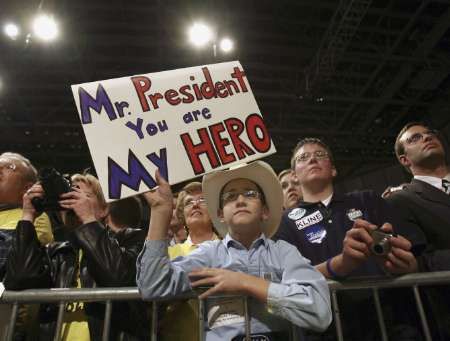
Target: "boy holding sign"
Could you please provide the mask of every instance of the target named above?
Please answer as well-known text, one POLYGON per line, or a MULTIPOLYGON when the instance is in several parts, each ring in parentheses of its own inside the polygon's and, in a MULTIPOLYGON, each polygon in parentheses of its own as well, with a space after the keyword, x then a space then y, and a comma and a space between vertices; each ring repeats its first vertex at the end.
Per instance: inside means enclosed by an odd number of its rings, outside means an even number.
MULTIPOLYGON (((269 165, 261 161, 230 170, 213 172, 203 178, 203 190, 214 225, 224 239, 204 243, 188 256, 170 261, 167 252, 166 236, 172 212, 172 195, 169 185, 157 172, 156 177, 159 188, 144 195, 152 209, 150 227, 146 242, 137 262, 137 279, 138 287, 144 299, 167 297, 189 292, 198 287, 212 286, 198 297, 203 299, 216 294, 236 294, 250 297, 249 303, 251 334, 255 337, 264 335, 267 340, 289 340, 289 321, 300 327, 318 330, 325 330, 331 322, 331 314, 328 285, 324 279, 294 247, 283 241, 275 242, 269 239, 276 231, 282 212, 282 191, 275 174, 269 165)), ((204 326, 207 340, 243 340, 245 336, 244 306, 241 298, 212 297, 206 301, 207 320, 204 326)))

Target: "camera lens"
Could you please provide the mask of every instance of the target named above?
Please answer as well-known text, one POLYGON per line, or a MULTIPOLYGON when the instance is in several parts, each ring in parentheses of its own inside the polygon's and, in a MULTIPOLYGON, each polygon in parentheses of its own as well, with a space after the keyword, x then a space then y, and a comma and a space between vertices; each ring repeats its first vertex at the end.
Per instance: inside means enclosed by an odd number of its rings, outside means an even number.
POLYGON ((383 255, 385 250, 384 249, 382 245, 378 244, 377 244, 373 246, 373 252, 378 255, 383 255))

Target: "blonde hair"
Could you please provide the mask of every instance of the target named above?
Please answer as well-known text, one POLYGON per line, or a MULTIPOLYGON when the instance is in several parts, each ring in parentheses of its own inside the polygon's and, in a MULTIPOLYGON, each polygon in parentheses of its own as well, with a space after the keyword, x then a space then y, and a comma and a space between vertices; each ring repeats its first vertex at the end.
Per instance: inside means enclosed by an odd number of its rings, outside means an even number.
POLYGON ((90 174, 75 174, 71 176, 71 179, 72 183, 77 182, 81 182, 89 186, 92 190, 98 201, 102 207, 106 207, 107 205, 106 201, 103 194, 100 184, 97 178, 94 176, 90 174))
POLYGON ((184 200, 187 195, 191 195, 194 193, 202 192, 202 184, 199 182, 190 182, 182 188, 182 189, 179 193, 177 198, 176 209, 176 215, 179 220, 182 224, 185 224, 184 209, 185 205, 184 204, 184 200))

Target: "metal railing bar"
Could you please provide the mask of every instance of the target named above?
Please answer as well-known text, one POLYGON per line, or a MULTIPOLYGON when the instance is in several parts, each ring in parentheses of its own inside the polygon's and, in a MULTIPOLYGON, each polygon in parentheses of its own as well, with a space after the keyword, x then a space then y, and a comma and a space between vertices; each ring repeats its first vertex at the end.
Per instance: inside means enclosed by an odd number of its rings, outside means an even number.
POLYGON ((106 303, 105 309, 104 322, 102 338, 103 341, 107 341, 109 340, 111 321, 112 306, 112 302, 111 300, 107 300, 106 303))
POLYGON ((204 322, 205 310, 204 301, 203 299, 199 299, 198 302, 198 335, 199 341, 203 341, 204 339, 204 322))
POLYGON ((388 341, 388 338, 385 324, 384 319, 383 312, 381 306, 379 294, 378 289, 374 288, 372 289, 373 293, 373 297, 374 299, 377 316, 378 321, 381 333, 382 340, 384 341, 388 341))
POLYGON ((8 341, 12 341, 13 339, 15 326, 18 312, 18 308, 19 304, 18 303, 14 303, 12 307, 8 328, 6 340, 8 341))
POLYGON ((248 301, 248 297, 244 295, 243 300, 244 307, 245 335, 245 340, 247 341, 251 341, 251 324, 248 301))
MULTIPOLYGON (((108 288, 80 288, 48 289, 31 289, 19 291, 5 291, 0 299, 0 304, 5 303, 33 303, 72 302, 74 301, 87 302, 113 300, 141 300, 137 287, 120 287, 116 288, 110 287, 108 288)), ((441 272, 434 272, 410 274, 394 278, 367 278, 342 281, 343 282, 327 281, 331 290, 347 290, 380 288, 401 287, 411 287, 415 285, 424 286, 438 284, 450 284, 450 271, 445 271, 441 272)), ((167 298, 154 299, 154 301, 169 301, 181 299, 197 298, 198 293, 194 292, 167 298)), ((241 297, 236 295, 222 295, 219 297, 241 297)))
POLYGON ((59 304, 58 311, 56 327, 54 338, 54 339, 52 340, 57 341, 61 340, 61 334, 62 330, 64 313, 66 305, 64 302, 60 302, 59 304))
POLYGON ((339 307, 337 297, 336 290, 331 290, 332 306, 333 317, 335 322, 336 333, 337 335, 338 341, 344 341, 341 321, 339 307))
POLYGON ((422 302, 420 295, 420 293, 417 285, 414 285, 413 288, 414 295, 416 303, 422 326, 424 334, 425 340, 430 341, 432 341, 431 335, 427 321, 422 302))
POLYGON ((347 280, 341 282, 333 281, 327 281, 331 291, 332 290, 345 290, 381 288, 408 287, 413 286, 418 284, 422 286, 438 284, 450 284, 450 271, 443 271, 441 272, 432 272, 408 274, 392 278, 380 277, 369 277, 347 280))
POLYGON ((153 303, 152 301, 152 309, 151 328, 151 341, 157 341, 157 337, 158 319, 158 304, 155 300, 153 303))

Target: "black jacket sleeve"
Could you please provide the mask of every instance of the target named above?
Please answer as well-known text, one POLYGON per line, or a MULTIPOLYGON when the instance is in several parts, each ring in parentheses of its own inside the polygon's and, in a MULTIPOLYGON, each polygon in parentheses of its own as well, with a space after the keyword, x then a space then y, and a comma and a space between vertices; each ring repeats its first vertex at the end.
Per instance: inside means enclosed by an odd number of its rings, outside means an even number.
POLYGON ((111 287, 114 286, 135 286, 136 268, 136 259, 143 246, 145 235, 145 230, 127 228, 116 234, 111 233, 100 222, 93 222, 78 227, 75 231, 75 235, 86 259, 89 273, 99 286, 111 287))
POLYGON ((44 247, 40 244, 34 227, 31 222, 20 220, 16 228, 16 235, 13 242, 11 250, 8 257, 7 264, 6 274, 4 282, 6 289, 13 290, 19 290, 33 288, 48 288, 52 286, 51 273, 51 267, 44 247))
POLYGON ((405 203, 406 200, 401 193, 394 193, 386 199, 387 203, 399 218, 399 223, 401 226, 401 234, 412 242, 413 246, 413 252, 416 257, 418 263, 419 271, 437 271, 450 270, 450 249, 436 249, 426 237, 419 223, 415 217, 415 212, 413 212, 411 207, 405 203), (416 246, 420 244, 420 248, 416 246))

